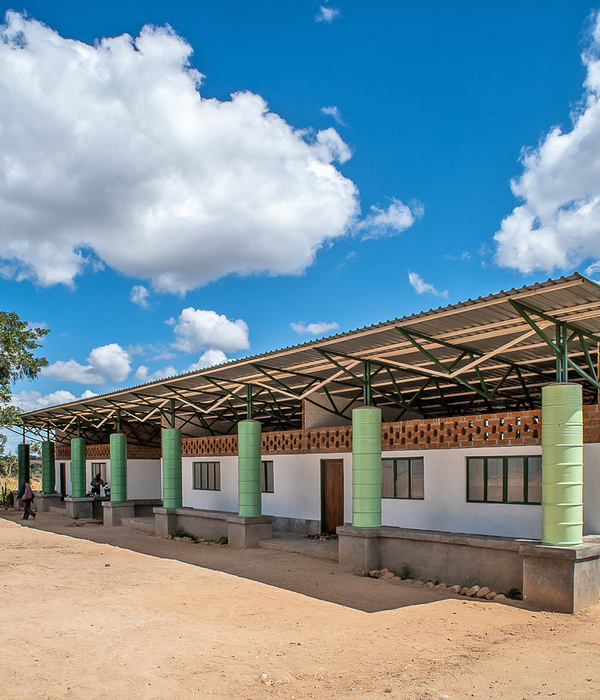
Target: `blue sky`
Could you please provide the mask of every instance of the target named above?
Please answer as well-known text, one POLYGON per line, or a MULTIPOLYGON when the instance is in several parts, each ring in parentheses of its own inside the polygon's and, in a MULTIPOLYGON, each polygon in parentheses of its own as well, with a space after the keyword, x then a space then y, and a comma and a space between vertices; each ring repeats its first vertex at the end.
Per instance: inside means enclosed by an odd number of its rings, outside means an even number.
POLYGON ((37 381, 14 387, 19 405, 28 410, 259 352, 580 270, 600 278, 600 80, 598 4, 583 1, 417 2, 190 0, 186 2, 55 2, 4 4, 0 72, 0 306, 51 329, 43 350, 51 365, 37 381))

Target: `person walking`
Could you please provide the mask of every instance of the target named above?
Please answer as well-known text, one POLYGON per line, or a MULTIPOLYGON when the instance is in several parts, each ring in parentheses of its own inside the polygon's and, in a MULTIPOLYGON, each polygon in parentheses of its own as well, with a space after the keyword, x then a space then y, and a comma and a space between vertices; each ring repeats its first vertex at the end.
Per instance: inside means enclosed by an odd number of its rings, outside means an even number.
POLYGON ((35 521, 36 513, 31 509, 31 505, 34 499, 34 495, 30 485, 30 481, 29 477, 26 477, 23 482, 21 488, 17 494, 17 498, 20 499, 24 507, 24 514, 22 519, 28 520, 30 514, 35 521))

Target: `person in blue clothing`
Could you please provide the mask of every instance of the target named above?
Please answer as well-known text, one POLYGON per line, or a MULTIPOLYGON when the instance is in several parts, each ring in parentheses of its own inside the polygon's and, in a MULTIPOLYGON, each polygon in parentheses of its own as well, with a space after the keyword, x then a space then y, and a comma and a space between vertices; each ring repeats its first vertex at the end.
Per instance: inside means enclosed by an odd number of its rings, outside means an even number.
POLYGON ((31 514, 34 520, 37 514, 30 508, 34 498, 33 492, 30 485, 30 480, 27 476, 23 481, 21 488, 17 494, 17 498, 20 499, 24 507, 24 514, 22 519, 27 520, 31 514))

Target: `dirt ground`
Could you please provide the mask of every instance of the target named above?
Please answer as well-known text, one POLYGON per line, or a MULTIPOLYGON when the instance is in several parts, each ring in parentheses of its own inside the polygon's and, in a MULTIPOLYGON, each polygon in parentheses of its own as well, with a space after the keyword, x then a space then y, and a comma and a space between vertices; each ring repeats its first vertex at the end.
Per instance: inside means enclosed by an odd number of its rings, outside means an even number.
POLYGON ((518 603, 483 602, 357 576, 330 561, 272 550, 234 550, 224 547, 168 540, 133 530, 68 521, 65 516, 42 513, 33 521, 22 521, 17 511, 0 511, 0 598, 3 623, 0 641, 0 698, 242 698, 339 698, 388 697, 406 700, 470 698, 600 698, 600 606, 571 616, 537 611, 518 603))

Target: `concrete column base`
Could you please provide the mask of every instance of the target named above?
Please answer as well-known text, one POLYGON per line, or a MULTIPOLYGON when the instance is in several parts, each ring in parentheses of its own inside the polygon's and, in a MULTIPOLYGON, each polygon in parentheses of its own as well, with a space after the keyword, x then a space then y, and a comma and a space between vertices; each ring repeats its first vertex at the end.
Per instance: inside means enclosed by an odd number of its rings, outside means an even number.
POLYGON ((103 522, 104 526, 121 526, 121 518, 131 518, 135 517, 135 502, 131 501, 116 502, 106 501, 102 503, 103 511, 103 522))
POLYGON ((65 501, 67 516, 73 519, 93 519, 93 499, 88 497, 74 497, 65 496, 65 501))
POLYGON ((170 534, 177 526, 177 509, 173 508, 168 508, 158 507, 153 509, 155 520, 155 535, 164 537, 170 534))
POLYGON ((341 526, 337 528, 338 539, 338 548, 339 564, 343 566, 356 566, 366 570, 379 569, 379 528, 359 528, 352 526, 341 526))
POLYGON ((276 518, 269 516, 246 517, 234 515, 226 517, 227 529, 228 545, 233 548, 247 549, 257 547, 258 540, 268 539, 272 538, 272 524, 276 518))
POLYGON ((65 500, 67 516, 76 519, 103 519, 102 504, 108 501, 108 497, 65 497, 65 500))
POLYGON ((36 505, 39 512, 50 512, 50 507, 59 507, 60 502, 61 498, 61 494, 57 493, 47 494, 42 494, 35 491, 35 496, 34 505, 36 505))
POLYGON ((573 547, 564 547, 537 545, 521 545, 519 552, 523 558, 523 599, 544 609, 567 613, 573 613, 590 606, 598 604, 600 592, 600 544, 584 544, 573 547))

